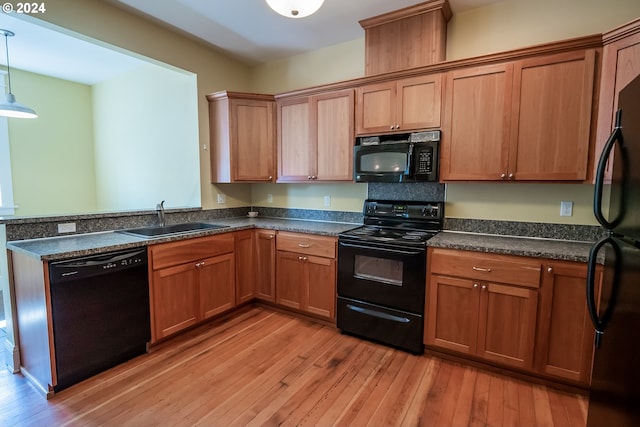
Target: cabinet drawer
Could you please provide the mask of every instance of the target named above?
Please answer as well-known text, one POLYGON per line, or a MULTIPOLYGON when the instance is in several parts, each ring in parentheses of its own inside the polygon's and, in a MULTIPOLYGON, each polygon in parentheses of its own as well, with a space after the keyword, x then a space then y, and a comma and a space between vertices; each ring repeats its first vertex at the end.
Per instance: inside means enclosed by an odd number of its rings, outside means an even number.
POLYGON ((292 252, 330 258, 335 258, 336 250, 336 239, 332 237, 318 236, 306 234, 283 232, 278 232, 276 243, 277 250, 292 252))
POLYGON ((190 262, 196 261, 234 251, 234 240, 233 233, 226 233, 224 234, 200 238, 186 239, 180 241, 150 246, 151 263, 154 270, 190 262))
POLYGON ((435 248, 431 253, 431 272, 451 276, 468 278, 477 280, 511 284, 535 288, 540 287, 541 263, 531 258, 453 250, 435 248))

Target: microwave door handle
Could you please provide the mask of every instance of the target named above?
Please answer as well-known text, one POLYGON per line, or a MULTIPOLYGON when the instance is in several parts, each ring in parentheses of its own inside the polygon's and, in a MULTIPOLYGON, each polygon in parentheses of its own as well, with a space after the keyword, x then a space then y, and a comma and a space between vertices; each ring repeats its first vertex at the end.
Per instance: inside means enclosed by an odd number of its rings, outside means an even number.
POLYGON ((408 176, 411 175, 411 171, 413 163, 414 145, 414 143, 410 143, 407 154, 407 161, 404 173, 404 175, 408 176))
POLYGON ((611 153, 615 147, 616 143, 619 142, 622 146, 621 116, 622 110, 618 110, 616 114, 615 125, 614 129, 610 136, 606 142, 599 159, 596 171, 596 179, 594 193, 594 203, 593 205, 594 215, 599 223, 604 227, 608 229, 613 229, 619 221, 618 217, 610 222, 605 217, 602 208, 602 204, 604 181, 607 163, 611 153))

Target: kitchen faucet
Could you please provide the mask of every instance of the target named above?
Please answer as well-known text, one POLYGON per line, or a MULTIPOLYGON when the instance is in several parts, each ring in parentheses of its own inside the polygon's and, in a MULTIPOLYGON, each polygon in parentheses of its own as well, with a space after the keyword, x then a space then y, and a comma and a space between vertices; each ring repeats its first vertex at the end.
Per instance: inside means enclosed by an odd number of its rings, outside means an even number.
POLYGON ((157 204, 156 209, 158 217, 159 224, 160 228, 165 226, 165 219, 164 204, 164 200, 160 202, 162 203, 157 204))

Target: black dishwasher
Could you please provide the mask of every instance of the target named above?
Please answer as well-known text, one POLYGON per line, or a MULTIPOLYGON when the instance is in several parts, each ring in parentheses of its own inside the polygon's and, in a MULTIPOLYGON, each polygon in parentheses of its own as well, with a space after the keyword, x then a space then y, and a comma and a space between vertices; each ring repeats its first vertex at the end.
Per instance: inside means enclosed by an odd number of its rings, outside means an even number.
POLYGON ((132 249, 53 262, 49 264, 50 288, 57 381, 54 391, 59 391, 98 373, 146 352, 150 336, 149 292, 146 248, 132 249))

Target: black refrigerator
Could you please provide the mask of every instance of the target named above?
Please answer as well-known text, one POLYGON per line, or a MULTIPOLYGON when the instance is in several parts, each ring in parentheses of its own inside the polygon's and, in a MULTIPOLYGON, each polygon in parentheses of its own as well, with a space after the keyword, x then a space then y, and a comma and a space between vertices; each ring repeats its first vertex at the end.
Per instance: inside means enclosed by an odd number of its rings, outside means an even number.
POLYGON ((614 130, 606 144, 599 162, 594 195, 594 213, 598 221, 607 231, 607 236, 593 245, 590 255, 587 282, 587 302, 590 316, 596 330, 594 362, 587 421, 587 427, 613 426, 620 427, 640 426, 640 75, 620 92, 614 130), (597 263, 604 264, 604 272, 600 291, 595 272, 597 263), (605 171, 608 161, 612 162, 612 176, 605 180, 605 171))

